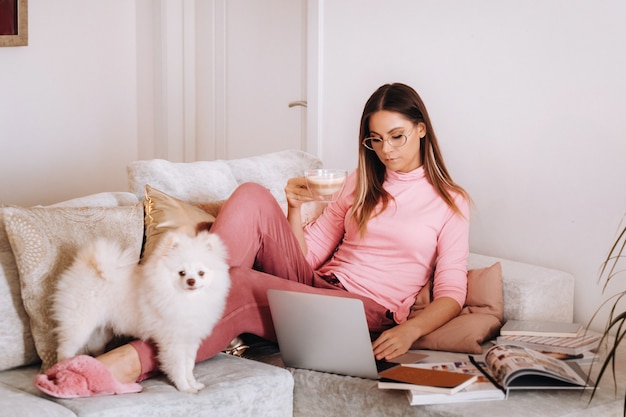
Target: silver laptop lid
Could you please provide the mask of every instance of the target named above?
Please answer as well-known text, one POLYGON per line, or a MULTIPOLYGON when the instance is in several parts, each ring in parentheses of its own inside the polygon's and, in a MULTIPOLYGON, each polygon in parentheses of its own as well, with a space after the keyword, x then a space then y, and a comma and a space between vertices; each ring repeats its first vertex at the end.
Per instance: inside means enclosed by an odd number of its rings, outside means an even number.
POLYGON ((379 378, 373 353, 362 300, 340 297, 270 289, 267 294, 280 350, 283 361, 287 366, 373 379, 379 378))

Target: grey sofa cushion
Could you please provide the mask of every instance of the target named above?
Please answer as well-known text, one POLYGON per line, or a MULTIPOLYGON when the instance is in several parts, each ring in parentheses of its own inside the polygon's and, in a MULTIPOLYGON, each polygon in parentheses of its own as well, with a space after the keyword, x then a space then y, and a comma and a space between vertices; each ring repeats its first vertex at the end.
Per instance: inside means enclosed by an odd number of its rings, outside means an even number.
POLYGON ((293 416, 293 378, 290 372, 282 368, 224 354, 220 354, 215 357, 196 365, 194 372, 197 379, 207 386, 197 394, 180 393, 163 375, 141 382, 143 393, 62 400, 48 397, 33 386, 32 379, 38 370, 37 366, 11 370, 0 373, 0 408, 2 415, 13 416, 42 416, 119 417, 144 415, 153 417, 188 416, 241 416, 270 417, 293 416))

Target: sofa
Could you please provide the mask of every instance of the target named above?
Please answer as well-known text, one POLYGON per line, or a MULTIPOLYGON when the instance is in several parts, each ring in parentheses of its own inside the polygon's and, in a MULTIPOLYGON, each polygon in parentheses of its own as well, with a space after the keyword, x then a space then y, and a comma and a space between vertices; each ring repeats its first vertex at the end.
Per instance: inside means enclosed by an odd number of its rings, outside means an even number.
MULTIPOLYGON (((576 391, 516 392, 504 401, 495 401, 410 407, 402 391, 377 389, 377 381, 285 367, 275 353, 251 359, 223 353, 195 366, 196 378, 207 386, 197 394, 180 393, 162 375, 144 381, 142 393, 74 399, 58 399, 47 396, 33 387, 33 376, 54 362, 54 339, 49 311, 49 300, 55 277, 67 266, 78 247, 96 236, 108 235, 135 249, 139 258, 150 228, 145 215, 146 185, 160 191, 178 211, 170 212, 171 218, 189 216, 193 219, 218 215, 219 204, 241 183, 252 181, 265 185, 284 208, 286 203, 283 191, 287 178, 299 175, 306 169, 321 167, 322 161, 302 151, 290 150, 240 159, 177 163, 162 160, 136 161, 128 165, 129 191, 99 193, 43 207, 0 206, 0 411, 5 416, 122 416, 129 415, 172 416, 403 416, 475 416, 496 415, 521 416, 555 416, 622 415, 623 403, 619 394, 625 391, 626 371, 623 361, 617 368, 617 396, 611 381, 606 377, 591 403, 588 394, 576 391)), ((496 287, 502 302, 499 322, 510 319, 572 322, 573 316, 574 278, 568 272, 472 253, 467 268, 474 271, 497 267, 499 283, 496 287)), ((459 345, 480 343, 481 351, 489 345, 489 340, 458 341, 450 351, 440 349, 442 345, 430 345, 418 350, 434 361, 467 359, 466 348, 453 349, 459 345)), ((311 203, 305 208, 304 222, 311 221, 324 207, 311 203)))

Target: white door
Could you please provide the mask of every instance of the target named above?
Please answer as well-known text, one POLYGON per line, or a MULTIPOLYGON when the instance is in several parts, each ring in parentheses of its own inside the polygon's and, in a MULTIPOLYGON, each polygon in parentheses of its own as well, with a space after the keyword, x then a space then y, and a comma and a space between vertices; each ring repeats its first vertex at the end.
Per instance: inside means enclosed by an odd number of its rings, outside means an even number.
MULTIPOLYGON (((138 27, 138 121, 139 153, 141 159, 160 158, 176 161, 188 161, 238 158, 287 149, 299 149, 316 153, 317 138, 307 141, 307 107, 296 104, 307 101, 307 53, 314 57, 308 60, 313 69, 308 81, 311 99, 317 102, 317 69, 312 63, 317 60, 317 37, 307 34, 307 14, 314 19, 308 30, 317 33, 318 0, 150 0, 137 3, 138 27), (313 40, 307 46, 307 37, 313 40)), ((309 114, 315 122, 308 126, 308 137, 317 137, 316 109, 308 106, 309 114)))
POLYGON ((307 11, 307 0, 223 0, 214 2, 215 8, 199 11, 197 56, 208 61, 203 65, 201 60, 196 76, 199 81, 198 122, 198 159, 226 158, 239 158, 288 149, 307 150, 306 137, 306 107, 300 104, 306 103, 307 11), (202 18, 212 25, 212 30, 203 33, 202 18))
POLYGON ((306 111, 304 107, 289 107, 289 103, 306 99, 305 87, 306 51, 306 9, 304 0, 237 0, 227 2, 227 45, 226 50, 227 82, 227 154, 230 158, 248 156, 285 149, 305 149, 304 127, 306 111))

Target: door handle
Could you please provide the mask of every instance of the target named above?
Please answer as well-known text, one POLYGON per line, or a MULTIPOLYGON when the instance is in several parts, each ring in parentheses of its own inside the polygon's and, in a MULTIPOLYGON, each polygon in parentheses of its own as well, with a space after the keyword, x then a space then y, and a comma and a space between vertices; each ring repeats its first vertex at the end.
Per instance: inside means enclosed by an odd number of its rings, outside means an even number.
POLYGON ((296 106, 307 107, 307 101, 305 100, 301 100, 299 101, 295 101, 291 102, 288 104, 289 108, 296 107, 296 106))

